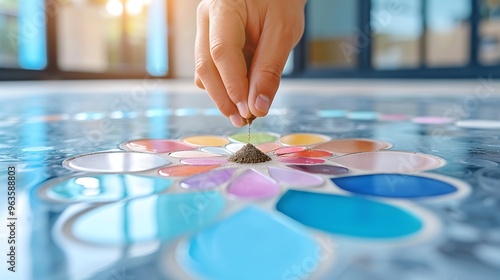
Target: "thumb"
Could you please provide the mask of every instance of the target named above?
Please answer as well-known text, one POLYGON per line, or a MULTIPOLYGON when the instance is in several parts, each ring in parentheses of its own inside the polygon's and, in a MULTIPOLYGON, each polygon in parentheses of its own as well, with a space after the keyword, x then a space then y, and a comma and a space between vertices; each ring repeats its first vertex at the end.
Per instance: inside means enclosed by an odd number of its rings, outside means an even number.
POLYGON ((270 23, 264 26, 263 31, 255 52, 250 69, 249 82, 249 109, 254 116, 261 117, 267 115, 280 83, 282 73, 290 52, 293 48, 302 34, 302 30, 296 30, 284 23, 270 23))
MULTIPOLYGON (((249 99, 249 109, 254 116, 261 117, 267 115, 279 86, 283 69, 289 54, 290 50, 287 48, 280 51, 274 49, 274 51, 259 51, 259 47, 255 52, 254 60, 252 63, 250 76, 249 99)), ((266 49, 273 49, 273 47, 266 47, 266 49)))

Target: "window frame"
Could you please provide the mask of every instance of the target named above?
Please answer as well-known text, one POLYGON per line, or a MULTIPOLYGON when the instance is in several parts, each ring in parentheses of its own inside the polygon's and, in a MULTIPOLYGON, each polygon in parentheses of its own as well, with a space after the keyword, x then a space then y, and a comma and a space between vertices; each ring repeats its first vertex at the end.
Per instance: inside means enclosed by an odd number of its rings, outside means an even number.
MULTIPOLYGON (((469 52, 470 61, 464 66, 456 67, 428 67, 425 65, 426 49, 426 38, 425 33, 427 29, 426 10, 427 0, 422 0, 421 11, 424 36, 421 36, 420 43, 420 67, 409 69, 382 70, 373 68, 371 63, 372 53, 372 32, 370 23, 371 21, 371 0, 356 0, 358 7, 358 21, 359 27, 367 32, 368 43, 366 47, 360 48, 356 66, 350 69, 313 69, 308 67, 307 57, 308 33, 306 28, 303 37, 295 49, 294 60, 295 61, 294 70, 290 76, 296 78, 360 78, 367 79, 378 78, 415 79, 471 79, 483 76, 498 78, 500 75, 500 63, 497 65, 481 65, 478 60, 479 52, 479 26, 481 19, 479 12, 480 0, 469 0, 471 3, 470 27, 469 52)), ((306 23, 308 16, 306 7, 306 23)))
MULTIPOLYGON (((152 77, 160 79, 167 79, 172 77, 171 64, 172 51, 171 46, 172 38, 170 29, 172 25, 172 19, 173 13, 171 1, 166 0, 166 9, 165 13, 167 22, 167 48, 167 56, 168 60, 167 64, 168 70, 166 74, 161 76, 153 76, 148 73, 144 67, 144 71, 131 72, 123 73, 110 71, 104 72, 95 72, 73 71, 62 70, 58 65, 57 46, 57 17, 53 16, 46 16, 46 33, 47 55, 47 64, 45 69, 41 70, 32 70, 17 68, 0 67, 0 81, 44 80, 62 80, 113 79, 140 79, 148 77, 152 77)), ((50 4, 56 4, 59 9, 60 5, 57 1, 45 0, 45 9, 48 10, 50 4)))

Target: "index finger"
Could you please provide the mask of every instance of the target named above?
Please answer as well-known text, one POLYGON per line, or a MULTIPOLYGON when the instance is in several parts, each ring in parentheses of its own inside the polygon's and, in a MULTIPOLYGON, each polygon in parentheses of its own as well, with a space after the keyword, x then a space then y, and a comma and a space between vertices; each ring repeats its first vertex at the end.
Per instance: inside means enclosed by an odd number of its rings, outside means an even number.
POLYGON ((228 95, 231 100, 237 107, 240 114, 243 118, 249 118, 251 115, 247 105, 248 95, 248 82, 246 61, 243 52, 246 38, 245 31, 245 26, 247 17, 245 0, 221 0, 217 1, 212 1, 209 10, 209 17, 210 51, 212 58, 221 77, 228 95))

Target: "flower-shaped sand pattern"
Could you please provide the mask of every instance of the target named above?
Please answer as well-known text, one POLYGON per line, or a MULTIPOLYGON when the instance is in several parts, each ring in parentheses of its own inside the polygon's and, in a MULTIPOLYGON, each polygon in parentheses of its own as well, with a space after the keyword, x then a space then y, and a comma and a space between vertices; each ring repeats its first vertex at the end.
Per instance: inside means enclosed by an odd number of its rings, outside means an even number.
POLYGON ((246 134, 238 133, 225 137, 210 135, 191 136, 179 140, 165 139, 140 139, 120 144, 121 151, 103 152, 78 156, 65 161, 65 166, 76 170, 99 173, 59 179, 40 189, 41 196, 54 201, 71 202, 112 202, 102 206, 87 208, 66 223, 64 232, 69 232, 78 239, 93 244, 121 245, 154 240, 170 240, 188 233, 193 235, 178 245, 178 263, 188 274, 213 279, 241 279, 242 272, 250 279, 277 279, 283 277, 289 267, 313 254, 317 246, 313 237, 304 225, 335 236, 346 236, 367 242, 408 239, 419 240, 427 238, 438 230, 437 219, 427 212, 405 200, 416 199, 432 201, 461 198, 470 191, 466 183, 443 176, 418 172, 439 168, 445 161, 432 155, 403 151, 392 151, 390 143, 366 139, 332 139, 324 135, 304 133, 287 134, 281 137, 272 133, 260 132, 252 134, 252 144, 273 158, 270 162, 255 164, 239 164, 228 162, 228 157, 242 147, 248 138, 246 134), (249 202, 262 206, 267 200, 275 204, 275 209, 286 216, 254 206, 248 207, 217 221, 227 204, 249 202), (269 256, 282 259, 283 267, 271 266, 266 260, 269 256), (105 229, 96 230, 95 225, 106 224, 105 229), (217 256, 208 248, 218 248, 217 256), (125 218, 127 225, 120 224, 125 218))

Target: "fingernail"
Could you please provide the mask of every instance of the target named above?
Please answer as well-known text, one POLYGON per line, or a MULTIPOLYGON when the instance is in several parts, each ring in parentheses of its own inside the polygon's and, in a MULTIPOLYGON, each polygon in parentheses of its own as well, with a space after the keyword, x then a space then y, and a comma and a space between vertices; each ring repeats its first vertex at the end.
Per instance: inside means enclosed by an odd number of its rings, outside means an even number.
POLYGON ((268 111, 270 106, 270 99, 266 96, 262 94, 260 94, 257 98, 255 103, 256 109, 265 114, 267 114, 268 111))
POLYGON ((231 116, 230 114, 230 119, 233 125, 237 127, 239 127, 243 126, 242 121, 242 119, 240 115, 238 114, 232 114, 231 116))
POLYGON ((248 116, 249 112, 249 110, 246 102, 239 102, 237 105, 238 110, 241 116, 241 117, 246 118, 248 116))

